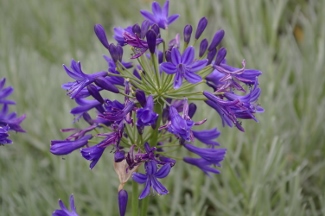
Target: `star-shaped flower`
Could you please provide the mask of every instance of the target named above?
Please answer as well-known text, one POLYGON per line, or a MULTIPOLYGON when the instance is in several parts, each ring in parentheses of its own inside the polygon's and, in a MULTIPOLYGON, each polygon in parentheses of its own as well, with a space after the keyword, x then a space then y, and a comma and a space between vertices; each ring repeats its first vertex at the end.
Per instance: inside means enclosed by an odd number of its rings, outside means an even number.
POLYGON ((160 69, 168 74, 176 74, 174 81, 174 87, 175 89, 179 88, 182 84, 182 81, 183 77, 189 82, 194 84, 201 81, 202 79, 199 75, 195 74, 197 72, 203 69, 206 65, 208 60, 204 59, 205 60, 200 60, 194 61, 195 55, 195 49, 191 46, 187 48, 186 48, 182 56, 177 48, 173 48, 171 52, 171 62, 165 62, 160 65, 160 69))
POLYGON ((144 18, 146 18, 146 19, 154 24, 157 24, 160 28, 165 29, 169 26, 168 25, 175 21, 179 16, 178 14, 173 14, 175 15, 168 16, 169 10, 169 0, 167 0, 162 9, 161 6, 156 1, 152 3, 152 12, 154 13, 151 13, 145 10, 140 10, 140 11, 144 18))
POLYGON ((141 184, 145 183, 145 187, 139 197, 139 199, 142 199, 149 195, 151 186, 159 195, 164 195, 168 193, 168 190, 156 179, 159 178, 164 178, 169 174, 171 167, 169 163, 164 164, 157 172, 157 162, 153 160, 152 161, 146 162, 145 161, 145 166, 146 174, 137 173, 133 173, 133 180, 141 184))

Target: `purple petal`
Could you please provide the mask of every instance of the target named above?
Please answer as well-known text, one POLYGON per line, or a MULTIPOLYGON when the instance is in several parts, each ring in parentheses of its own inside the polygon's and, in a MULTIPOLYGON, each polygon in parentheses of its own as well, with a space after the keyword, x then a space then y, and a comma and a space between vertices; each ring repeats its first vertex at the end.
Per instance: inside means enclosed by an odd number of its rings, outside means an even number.
POLYGON ((200 60, 193 62, 190 66, 191 69, 189 69, 193 72, 196 72, 202 70, 204 68, 205 68, 206 65, 208 61, 207 59, 203 59, 205 60, 200 60))
POLYGON ((178 14, 173 14, 175 15, 171 15, 171 16, 167 18, 167 23, 168 25, 174 22, 179 16, 178 14))
POLYGON ((155 16, 149 12, 144 10, 140 10, 140 12, 143 16, 145 18, 149 20, 150 22, 155 23, 155 16))
POLYGON ((162 11, 160 6, 159 3, 155 2, 153 2, 152 5, 152 10, 153 14, 158 15, 162 14, 162 11))
POLYGON ((144 188, 142 192, 139 197, 139 199, 142 199, 149 195, 150 191, 151 184, 150 181, 146 183, 144 188))
POLYGON ((106 90, 110 91, 114 93, 119 93, 119 91, 117 87, 112 84, 104 77, 97 77, 95 80, 96 85, 97 85, 102 88, 106 90))
POLYGON ((178 49, 177 48, 173 48, 171 52, 171 59, 173 64, 177 65, 181 63, 181 55, 178 49))
POLYGON ((160 195, 163 195, 168 194, 168 190, 155 178, 152 178, 151 182, 152 184, 153 189, 160 195))
POLYGON ((72 211, 76 212, 76 207, 75 206, 74 199, 73 195, 70 195, 69 202, 70 200, 70 207, 72 211))
POLYGON ((187 48, 186 48, 181 58, 181 62, 186 65, 188 65, 192 63, 195 57, 195 51, 193 47, 191 46, 187 48))
POLYGON ((168 74, 173 74, 177 72, 177 68, 176 67, 173 63, 169 62, 162 62, 164 63, 160 64, 160 70, 161 70, 167 73, 168 74))
POLYGON ((166 0, 166 1, 162 9, 162 14, 164 17, 168 17, 169 11, 169 0, 166 0))
POLYGON ((73 141, 63 140, 52 140, 51 142, 51 146, 50 151, 52 154, 59 155, 65 155, 70 153, 73 151, 82 147, 88 143, 88 140, 92 138, 92 135, 88 134, 90 135, 86 135, 78 140, 73 141))
POLYGON ((140 173, 133 173, 132 178, 133 180, 140 184, 142 184, 146 182, 147 180, 147 175, 140 173))
POLYGON ((193 84, 194 84, 199 82, 203 79, 198 75, 194 73, 188 72, 184 74, 185 79, 189 82, 193 84))
POLYGON ((160 178, 165 178, 169 173, 171 169, 171 168, 170 164, 166 164, 164 165, 160 168, 160 169, 155 175, 155 177, 160 178))
POLYGON ((178 89, 182 84, 182 75, 180 73, 176 73, 176 75, 174 81, 174 89, 178 89))

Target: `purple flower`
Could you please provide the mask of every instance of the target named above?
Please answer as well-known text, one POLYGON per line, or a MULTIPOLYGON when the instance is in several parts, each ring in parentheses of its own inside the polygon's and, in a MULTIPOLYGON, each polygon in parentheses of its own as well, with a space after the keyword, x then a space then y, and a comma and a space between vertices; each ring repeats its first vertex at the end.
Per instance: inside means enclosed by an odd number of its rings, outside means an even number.
POLYGON ((184 147, 188 150, 198 155, 205 160, 210 162, 214 164, 220 165, 220 163, 224 158, 226 151, 226 149, 205 148, 200 148, 193 145, 188 144, 184 144, 184 147))
POLYGON ((92 135, 88 134, 90 135, 85 135, 85 136, 77 140, 72 141, 68 140, 52 140, 51 143, 50 152, 55 155, 66 155, 77 149, 78 149, 84 146, 88 143, 88 140, 92 138, 92 135))
POLYGON ((185 119, 180 116, 177 111, 172 105, 169 109, 170 120, 170 124, 168 127, 168 131, 173 134, 180 138, 184 139, 186 141, 192 141, 193 139, 193 135, 191 129, 194 124, 194 122, 193 121, 189 119, 185 119))
POLYGON ((114 38, 118 43, 119 45, 123 46, 127 44, 124 38, 124 32, 128 32, 129 34, 133 34, 132 27, 133 26, 130 26, 126 28, 125 29, 121 27, 115 27, 114 30, 114 38))
POLYGON ((237 120, 237 118, 244 119, 252 119, 258 121, 254 115, 256 113, 264 112, 264 109, 256 103, 261 91, 258 85, 257 78, 255 84, 248 94, 244 95, 238 95, 232 92, 225 92, 224 95, 225 100, 210 93, 204 91, 204 94, 209 100, 206 101, 206 103, 217 111, 221 117, 224 125, 225 123, 231 127, 234 123, 238 129, 244 131, 244 130, 240 124, 237 120))
MULTIPOLYGON (((192 165, 196 166, 202 170, 206 175, 210 176, 209 173, 209 172, 217 174, 221 173, 219 172, 220 171, 210 166, 215 165, 220 166, 220 164, 218 163, 214 164, 213 162, 205 160, 206 159, 200 158, 192 158, 186 157, 182 159, 184 160, 183 161, 192 165)), ((225 151, 224 154, 226 153, 225 151)), ((222 159, 223 161, 223 158, 222 159)))
POLYGON ((62 88, 66 89, 67 86, 69 86, 68 93, 67 93, 70 97, 71 98, 75 98, 78 93, 88 85, 95 81, 96 77, 103 77, 107 75, 107 72, 100 72, 94 73, 90 75, 83 73, 82 69, 81 68, 81 63, 74 60, 72 60, 71 63, 70 68, 69 68, 64 65, 63 66, 67 73, 70 77, 76 80, 75 82, 70 82, 62 85, 62 88))
POLYGON ((9 144, 13 143, 12 142, 9 138, 8 140, 9 134, 8 135, 9 126, 6 126, 2 127, 0 125, 0 145, 9 144))
POLYGON ((128 199, 128 195, 127 191, 126 191, 122 189, 118 193, 118 198, 119 210, 120 216, 124 216, 125 215, 128 199))
POLYGON ((219 146, 220 144, 218 142, 214 141, 213 140, 219 137, 220 133, 216 128, 209 130, 195 131, 191 131, 193 132, 193 136, 201 142, 206 144, 208 145, 215 146, 219 146))
POLYGON ((162 9, 158 2, 153 2, 152 5, 152 11, 153 13, 143 10, 140 11, 144 18, 145 18, 149 21, 158 25, 160 28, 165 29, 169 26, 168 25, 175 21, 179 16, 178 14, 173 14, 175 15, 168 16, 169 10, 169 0, 167 0, 164 5, 162 9))
POLYGON ((83 157, 87 160, 93 161, 90 164, 89 168, 92 169, 96 165, 103 153, 105 149, 106 148, 102 147, 98 144, 97 145, 90 147, 81 149, 81 153, 83 157))
MULTIPOLYGON (((111 83, 111 84, 116 85, 124 86, 124 78, 111 75, 107 75, 109 76, 105 78, 111 83)), ((105 55, 104 54, 104 59, 107 61, 108 65, 108 71, 114 74, 120 74, 116 69, 117 67, 115 63, 112 59, 105 55)), ((132 68, 132 66, 133 66, 131 62, 127 62, 121 61, 122 65, 127 69, 132 68)))
POLYGON ((145 107, 143 108, 138 109, 136 113, 137 115, 137 123, 136 123, 138 127, 142 127, 152 125, 150 126, 155 126, 158 116, 158 114, 153 111, 153 99, 152 95, 149 95, 147 99, 145 107))
MULTIPOLYGON (((124 38, 127 44, 133 47, 134 47, 134 52, 135 52, 131 59, 134 59, 139 57, 143 54, 149 49, 148 42, 142 39, 137 35, 126 32, 124 32, 124 38)), ((160 38, 156 38, 156 45, 160 44, 162 41, 162 39, 160 38)), ((149 37, 150 43, 152 46, 152 38, 149 37)), ((148 38, 147 39, 148 41, 148 38)))
POLYGON ((55 210, 52 214, 52 216, 78 216, 77 211, 76 213, 76 208, 74 203, 74 199, 73 195, 71 195, 69 201, 70 201, 70 205, 71 211, 70 211, 67 209, 62 201, 63 200, 59 200, 59 205, 61 209, 59 209, 55 210))
POLYGON ((114 144, 118 144, 121 138, 121 133, 122 132, 118 131, 116 132, 115 132, 107 134, 102 134, 99 136, 105 136, 105 139, 98 144, 97 145, 86 148, 82 148, 81 151, 80 150, 82 156, 87 160, 88 160, 92 161, 90 165, 90 169, 94 169, 93 168, 97 163, 102 155, 107 146, 114 144))
POLYGON ((8 114, 9 110, 8 104, 4 104, 2 108, 2 110, 0 110, 0 126, 4 127, 5 126, 9 126, 10 130, 12 130, 18 132, 26 132, 20 125, 22 121, 26 118, 26 115, 23 115, 19 117, 17 117, 17 115, 15 112, 9 113, 8 114))
POLYGON ((79 106, 76 107, 71 110, 70 113, 74 115, 80 114, 81 115, 86 112, 87 112, 92 109, 96 107, 100 107, 101 109, 101 103, 99 101, 95 100, 88 100, 81 98, 76 98, 76 101, 79 106))
POLYGON ((168 193, 168 190, 156 179, 159 178, 164 178, 169 174, 171 167, 169 163, 168 163, 164 165, 157 171, 157 162, 155 161, 147 161, 149 162, 145 162, 145 168, 146 174, 137 173, 133 173, 133 177, 132 175, 133 180, 140 184, 144 184, 145 182, 145 186, 138 199, 142 199, 149 195, 151 186, 159 195, 164 195, 168 193))
POLYGON ((105 110, 103 114, 99 114, 99 117, 103 119, 105 119, 112 122, 116 121, 118 122, 123 120, 132 110, 134 106, 134 102, 130 101, 126 101, 125 105, 117 101, 116 100, 112 101, 107 100, 104 106, 105 108, 105 110))
POLYGON ((251 111, 247 107, 243 106, 243 103, 238 99, 231 101, 224 100, 216 96, 211 93, 204 91, 203 94, 209 99, 204 102, 216 110, 220 116, 221 117, 223 126, 227 125, 226 124, 231 128, 234 124, 239 130, 244 131, 244 130, 237 118, 240 118, 243 113, 247 113, 251 111))
POLYGON ((183 54, 181 55, 178 49, 174 48, 172 49, 171 56, 171 62, 165 62, 160 65, 160 69, 168 74, 176 74, 174 81, 174 87, 175 89, 179 88, 182 84, 182 78, 184 77, 188 82, 193 83, 193 84, 201 81, 202 79, 199 75, 195 74, 197 72, 201 70, 205 67, 208 60, 202 60, 194 61, 195 56, 195 52, 194 48, 191 46, 187 48, 186 48, 183 54))
POLYGON ((215 70, 211 74, 206 77, 209 86, 211 86, 215 91, 222 92, 226 92, 232 90, 230 89, 235 89, 239 91, 245 92, 245 90, 242 86, 240 82, 241 82, 247 85, 254 85, 257 79, 262 73, 261 71, 253 69, 245 69, 245 61, 242 62, 242 68, 237 68, 227 65, 224 58, 226 54, 226 50, 220 49, 216 58, 215 64, 215 70), (222 62, 219 64, 217 63, 222 62))
POLYGON ((10 96, 14 90, 13 87, 9 86, 5 88, 4 87, 6 80, 6 78, 2 78, 0 81, 0 104, 15 104, 15 102, 11 100, 7 100, 6 97, 10 96))

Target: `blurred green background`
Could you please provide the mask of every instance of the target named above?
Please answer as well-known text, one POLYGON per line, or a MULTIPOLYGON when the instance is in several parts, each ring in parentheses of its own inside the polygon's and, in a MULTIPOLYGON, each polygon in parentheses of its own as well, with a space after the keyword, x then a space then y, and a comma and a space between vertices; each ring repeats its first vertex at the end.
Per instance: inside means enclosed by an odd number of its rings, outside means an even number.
MULTIPOLYGON (((305 215, 325 215, 325 97, 325 0, 247 0, 243 1, 229 0, 170 0, 171 12, 181 14, 179 20, 170 27, 170 35, 183 32, 183 26, 190 23, 194 27, 203 15, 210 19, 206 35, 209 39, 217 29, 223 28, 227 33, 222 43, 228 50, 227 58, 230 63, 239 67, 243 58, 248 68, 255 68, 263 71, 260 81, 262 92, 259 102, 265 109, 265 113, 258 115, 259 123, 244 121, 246 132, 242 133, 233 128, 222 128, 219 116, 206 106, 201 111, 207 115, 196 118, 208 117, 210 126, 217 126, 222 133, 218 141, 229 150, 219 175, 208 178, 199 170, 180 162, 176 164, 169 177, 161 181, 171 192, 165 196, 153 196, 149 208, 150 215, 305 215)), ((0 147, 0 216, 39 216, 50 215, 58 206, 58 197, 67 203, 69 195, 74 193, 78 214, 83 215, 117 215, 117 193, 118 179, 113 169, 112 162, 113 155, 107 151, 93 170, 88 170, 89 163, 76 152, 62 158, 49 154, 50 140, 66 138, 59 129, 73 126, 73 116, 68 113, 74 104, 61 88, 61 84, 70 80, 62 68, 62 64, 68 64, 72 58, 80 60, 86 73, 107 68, 102 56, 106 52, 93 33, 93 24, 100 23, 105 27, 112 41, 112 27, 141 23, 140 9, 150 9, 151 0, 58 0, 54 1, 44 0, 0 0, 0 77, 7 77, 7 84, 16 88, 12 98, 18 103, 12 110, 28 116, 22 125, 29 133, 24 134, 10 134, 15 144, 0 147)))

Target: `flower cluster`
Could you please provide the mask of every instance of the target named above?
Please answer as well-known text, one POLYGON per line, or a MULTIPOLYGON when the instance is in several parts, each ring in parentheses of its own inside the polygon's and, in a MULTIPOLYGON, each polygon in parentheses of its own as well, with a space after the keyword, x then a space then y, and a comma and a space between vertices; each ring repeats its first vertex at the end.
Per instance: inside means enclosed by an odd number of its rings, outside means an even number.
POLYGON ((152 13, 142 10, 143 22, 125 28, 119 27, 114 28, 114 38, 116 42, 109 43, 104 28, 99 24, 95 24, 94 31, 101 43, 111 56, 103 56, 109 66, 102 71, 86 74, 82 69, 80 62, 72 60, 69 66, 63 65, 64 70, 74 81, 63 84, 62 88, 66 90, 71 99, 75 100, 77 106, 71 110, 71 114, 75 115, 75 121, 83 120, 89 124, 84 129, 71 128, 61 130, 72 133, 64 140, 51 140, 50 152, 56 155, 66 155, 78 149, 83 158, 90 161, 90 169, 94 168, 107 149, 107 153, 114 153, 115 170, 120 180, 120 185, 118 189, 118 197, 120 216, 125 214, 129 194, 123 188, 130 178, 140 184, 144 184, 144 188, 138 198, 143 199, 151 193, 162 195, 168 194, 168 189, 158 180, 167 177, 176 162, 175 154, 171 153, 185 147, 196 158, 184 155, 183 161, 200 169, 207 175, 220 173, 216 166, 220 167, 226 153, 226 148, 219 148, 219 144, 216 140, 220 134, 216 127, 204 130, 196 130, 194 126, 203 125, 207 120, 194 121, 193 117, 198 109, 205 109, 210 106, 220 115, 223 126, 236 126, 239 130, 244 131, 240 119, 252 119, 257 121, 255 114, 264 110, 257 102, 261 91, 258 85, 258 77, 262 74, 259 70, 247 69, 244 60, 240 69, 228 64, 226 60, 227 50, 220 45, 225 34, 224 30, 218 30, 210 40, 201 37, 207 26, 208 20, 204 17, 198 22, 193 39, 193 28, 190 24, 185 26, 183 32, 183 42, 179 34, 170 40, 163 36, 168 26, 178 19, 179 15, 169 15, 169 1, 167 0, 162 8, 157 2, 152 2, 152 13), (135 62, 128 62, 123 60, 124 47, 130 47, 133 52, 131 58, 135 62), (103 96, 105 91, 120 95, 122 100, 113 100, 103 96), (197 91, 195 86, 201 86, 205 91, 197 91), (203 108, 201 103, 194 103, 204 101, 208 106, 203 108), (198 142, 204 143, 203 147, 196 146, 198 142), (193 45, 199 44, 198 49, 193 45))
POLYGON ((16 105, 15 101, 7 99, 13 93, 14 89, 14 88, 10 86, 4 88, 6 80, 7 79, 4 78, 0 79, 0 80, 0 132, 0 145, 11 144, 12 142, 13 141, 8 138, 9 136, 9 131, 21 132, 25 132, 20 125, 23 120, 24 120, 26 116, 24 115, 17 117, 17 114, 14 112, 9 113, 9 106, 12 105, 16 105))

